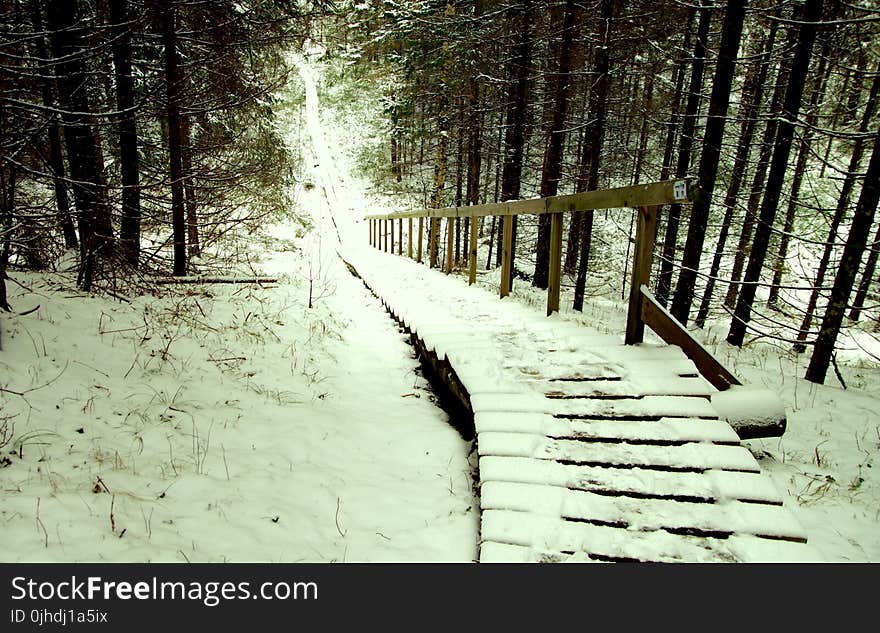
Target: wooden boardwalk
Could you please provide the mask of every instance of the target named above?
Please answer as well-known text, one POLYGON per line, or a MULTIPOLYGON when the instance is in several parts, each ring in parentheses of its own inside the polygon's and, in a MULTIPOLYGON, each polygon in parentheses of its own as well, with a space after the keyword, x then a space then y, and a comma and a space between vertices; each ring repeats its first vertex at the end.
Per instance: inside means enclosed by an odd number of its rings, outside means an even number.
POLYGON ((473 412, 479 458, 479 493, 481 512, 480 561, 587 561, 751 562, 816 560, 814 551, 805 544, 807 536, 772 483, 728 423, 719 419, 709 399, 715 391, 678 347, 661 344, 623 345, 623 337, 606 335, 514 303, 400 257, 366 249, 351 261, 366 283, 415 340, 450 367, 473 412))

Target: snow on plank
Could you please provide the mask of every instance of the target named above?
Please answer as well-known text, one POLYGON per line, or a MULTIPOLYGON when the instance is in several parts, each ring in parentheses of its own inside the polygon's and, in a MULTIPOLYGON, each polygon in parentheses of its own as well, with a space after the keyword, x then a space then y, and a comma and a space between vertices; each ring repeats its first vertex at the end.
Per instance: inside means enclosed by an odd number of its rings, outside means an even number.
POLYGON ((509 510, 600 525, 608 525, 635 531, 667 530, 674 533, 713 536, 741 533, 796 542, 806 542, 806 532, 785 508, 778 506, 730 501, 722 503, 696 503, 654 499, 639 499, 611 496, 547 485, 503 482, 485 482, 481 489, 481 506, 484 510, 509 510))
POLYGON ((759 474, 716 470, 709 470, 701 473, 689 472, 662 471, 629 467, 604 467, 571 465, 525 457, 482 456, 479 463, 481 482, 493 481, 540 484, 564 487, 569 489, 637 496, 713 502, 728 500, 736 500, 781 505, 783 501, 769 479, 759 474))
POLYGON ((574 440, 558 440, 539 435, 520 433, 485 432, 479 434, 477 449, 480 456, 488 455, 518 457, 529 457, 575 464, 590 465, 638 466, 670 470, 697 471, 716 469, 749 472, 760 472, 760 468, 751 453, 742 446, 732 446, 703 443, 689 443, 668 446, 644 444, 589 442, 574 440))
POLYGON ((586 381, 582 382, 568 381, 543 381, 538 385, 548 398, 621 398, 626 397, 635 398, 650 395, 680 396, 709 398, 718 391, 701 377, 683 377, 671 375, 649 377, 641 373, 621 380, 586 381))
POLYGON ((666 443, 713 442, 739 445, 740 439, 727 422, 720 420, 693 418, 661 418, 657 420, 632 420, 625 423, 615 420, 557 418, 549 414, 498 412, 480 412, 474 415, 475 428, 479 433, 490 432, 531 433, 558 439, 563 438, 666 443))
POLYGON ((818 553, 802 544, 736 533, 726 538, 702 537, 674 534, 662 530, 637 532, 515 512, 491 510, 484 513, 480 562, 585 562, 615 560, 629 560, 645 562, 815 562, 821 560, 818 553))

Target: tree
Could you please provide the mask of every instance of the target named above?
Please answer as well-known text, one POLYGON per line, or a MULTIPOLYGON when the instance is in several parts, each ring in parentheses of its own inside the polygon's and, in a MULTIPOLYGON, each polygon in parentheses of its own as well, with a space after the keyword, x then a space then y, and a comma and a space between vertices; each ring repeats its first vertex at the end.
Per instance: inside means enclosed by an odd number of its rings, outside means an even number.
POLYGON ((880 195, 880 130, 875 134, 872 153, 841 260, 831 292, 830 298, 805 376, 808 381, 823 384, 853 286, 865 249, 869 232, 873 222, 880 195))
POLYGON ((742 345, 749 320, 759 278, 762 271, 790 153, 795 123, 798 115, 819 21, 821 17, 823 0, 806 0, 791 71, 786 90, 782 115, 776 134, 772 159, 750 257, 726 342, 736 346, 742 345))
MULTIPOLYGON (((594 89, 590 91, 589 121, 585 129, 586 141, 576 188, 578 192, 598 189, 600 157, 604 140, 609 86, 610 58, 610 49, 614 34, 614 21, 621 4, 621 0, 602 0, 600 11, 600 23, 602 27, 602 37, 600 49, 595 54, 593 70, 596 76, 594 89)), ((591 246, 593 219, 593 211, 580 211, 580 254, 574 293, 573 310, 583 311, 587 267, 588 269, 591 246)))
POLYGON ((689 227, 676 291, 670 312, 682 323, 686 325, 693 297, 695 282, 702 252, 718 167, 731 90, 745 14, 745 0, 727 0, 720 47, 716 64, 698 173, 698 195, 692 207, 689 227))

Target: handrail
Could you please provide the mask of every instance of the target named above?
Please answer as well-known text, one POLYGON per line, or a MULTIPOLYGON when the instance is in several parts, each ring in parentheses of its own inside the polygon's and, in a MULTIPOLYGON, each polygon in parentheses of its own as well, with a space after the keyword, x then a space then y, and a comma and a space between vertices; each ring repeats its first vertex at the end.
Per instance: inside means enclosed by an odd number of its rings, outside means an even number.
MULTIPOLYGON (((429 265, 437 266, 440 220, 447 217, 449 242, 455 218, 470 218, 469 283, 474 284, 476 277, 477 231, 476 218, 488 216, 502 216, 502 270, 500 292, 502 298, 509 294, 513 257, 512 248, 513 216, 550 214, 550 255, 548 283, 547 316, 559 310, 563 229, 562 213, 613 208, 635 207, 639 210, 625 340, 626 344, 641 343, 644 336, 644 326, 660 327, 653 305, 645 306, 646 299, 641 289, 649 282, 658 219, 657 206, 690 203, 691 186, 686 178, 551 197, 509 201, 499 203, 404 211, 367 215, 370 245, 394 253, 394 220, 398 221, 398 254, 403 255, 403 220, 409 224, 407 254, 411 259, 413 251, 413 219, 418 218, 417 261, 422 262, 423 221, 427 217, 432 223, 432 238, 429 245, 429 265)), ((453 266, 451 242, 447 246, 446 272, 451 274, 453 266)), ((714 380, 716 385, 735 380, 732 376, 714 380)), ((673 328, 664 320, 662 330, 666 333, 673 328)), ((685 341, 687 337, 681 336, 678 340, 685 341)), ((684 349, 689 356, 694 352, 684 349)), ((709 366, 701 362, 697 366, 709 366)))

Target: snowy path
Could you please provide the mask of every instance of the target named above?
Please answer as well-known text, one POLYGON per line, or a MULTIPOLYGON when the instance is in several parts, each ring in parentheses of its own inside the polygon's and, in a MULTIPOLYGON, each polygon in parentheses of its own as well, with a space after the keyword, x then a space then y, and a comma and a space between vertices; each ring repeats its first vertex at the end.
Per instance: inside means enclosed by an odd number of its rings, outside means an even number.
POLYGON ((308 125, 313 139, 321 185, 340 243, 340 253, 399 321, 441 359, 446 358, 470 396, 480 457, 481 561, 605 560, 718 561, 816 560, 820 556, 802 543, 807 537, 753 457, 708 402, 712 389, 678 347, 646 345, 626 347, 619 338, 548 317, 534 309, 507 301, 407 259, 382 253, 367 244, 368 226, 360 217, 366 210, 340 204, 357 200, 357 191, 338 192, 351 179, 336 162, 321 119, 314 82, 308 67, 303 67, 308 125))

